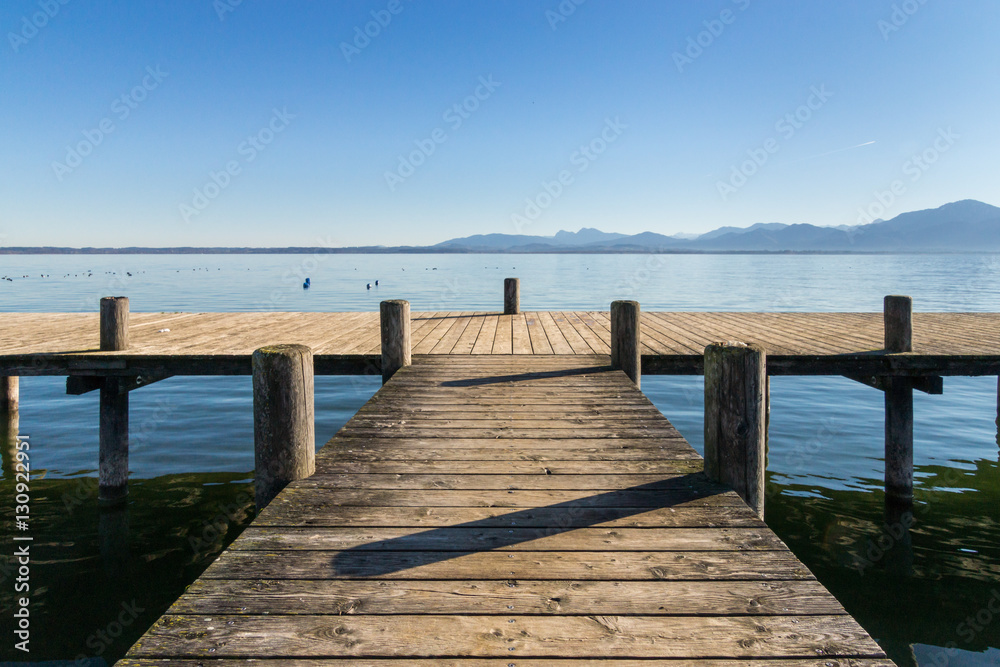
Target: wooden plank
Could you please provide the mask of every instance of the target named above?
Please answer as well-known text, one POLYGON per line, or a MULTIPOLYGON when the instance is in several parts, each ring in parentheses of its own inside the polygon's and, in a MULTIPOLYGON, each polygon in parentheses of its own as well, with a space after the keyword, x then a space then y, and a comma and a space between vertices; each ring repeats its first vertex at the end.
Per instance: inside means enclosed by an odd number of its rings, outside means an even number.
POLYGON ((272 503, 308 503, 315 512, 338 506, 459 507, 503 507, 536 508, 557 505, 565 508, 584 507, 632 508, 643 509, 682 505, 699 506, 741 506, 745 504, 733 491, 727 491, 707 495, 700 489, 636 490, 617 490, 594 493, 588 490, 505 490, 500 493, 494 490, 362 490, 321 488, 294 483, 272 503))
POLYGON ((770 530, 750 528, 580 528, 563 531, 517 527, 447 527, 430 531, 417 527, 373 527, 360 531, 353 527, 307 528, 267 528, 250 526, 232 548, 239 551, 314 550, 318 551, 365 550, 374 552, 393 551, 595 551, 655 551, 666 546, 672 551, 743 551, 780 550, 784 546, 770 530))
POLYGON ((591 527, 656 528, 762 527, 763 523, 745 506, 712 507, 679 506, 664 508, 588 508, 584 507, 520 509, 516 508, 456 507, 319 506, 315 503, 299 505, 292 504, 276 505, 272 503, 253 523, 258 526, 345 526, 368 527, 377 526, 400 527, 443 527, 474 523, 478 526, 508 528, 516 526, 560 530, 591 527))
POLYGON ((702 657, 815 657, 817 645, 824 647, 823 655, 836 656, 880 657, 885 653, 851 620, 845 616, 695 617, 666 624, 660 616, 432 616, 416 615, 394 616, 354 615, 330 616, 223 616, 206 621, 200 616, 163 616, 130 651, 132 658, 165 654, 195 657, 251 657, 271 653, 287 657, 358 656, 475 656, 515 658, 522 657, 702 657))
POLYGON ((613 555, 600 551, 554 552, 515 551, 507 552, 379 552, 377 556, 362 550, 334 551, 301 551, 292 558, 282 551, 239 551, 230 549, 224 552, 202 575, 203 579, 399 579, 590 580, 623 581, 678 580, 781 580, 814 579, 813 575, 789 551, 717 552, 620 552, 613 555))
POLYGON ((199 580, 169 609, 169 614, 289 614, 365 614, 388 615, 425 614, 494 614, 499 608, 515 614, 563 615, 600 614, 665 616, 684 615, 740 615, 761 616, 784 615, 821 616, 844 615, 843 607, 817 582, 810 580, 762 582, 756 581, 640 581, 517 581, 515 586, 506 581, 394 581, 199 580))
POLYGON ((526 313, 520 313, 512 318, 512 346, 514 354, 532 354, 532 349, 530 337, 526 321, 526 313))
MULTIPOLYGON (((300 667, 430 667, 506 667, 525 665, 523 661, 512 662, 511 658, 484 659, 474 658, 417 658, 408 657, 400 659, 388 658, 325 658, 311 659, 297 658, 294 664, 300 667)), ((202 659, 140 659, 126 658, 116 663, 117 667, 282 667, 290 663, 286 660, 254 659, 213 659, 207 662, 202 659)), ((531 658, 531 667, 567 667, 568 663, 576 667, 678 667, 677 659, 574 659, 570 662, 564 659, 543 659, 531 658)), ((781 667, 893 667, 894 663, 885 659, 852 658, 802 659, 781 659, 781 667)), ((750 667, 766 663, 765 661, 696 659, 689 659, 682 663, 694 667, 750 667)))
POLYGON ((499 323, 500 316, 496 314, 491 314, 486 316, 483 326, 471 350, 471 354, 491 354, 493 345, 499 323))

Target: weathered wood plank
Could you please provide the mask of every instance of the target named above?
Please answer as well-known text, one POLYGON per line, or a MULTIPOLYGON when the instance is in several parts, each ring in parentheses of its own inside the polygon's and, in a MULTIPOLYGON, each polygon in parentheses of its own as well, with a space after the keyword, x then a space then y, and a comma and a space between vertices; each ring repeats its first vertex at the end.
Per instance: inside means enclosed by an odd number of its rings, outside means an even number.
POLYGON ((813 575, 788 551, 671 552, 667 551, 609 553, 600 551, 550 552, 521 551, 501 552, 373 552, 365 550, 330 551, 303 551, 290 558, 286 552, 226 550, 201 576, 205 579, 402 579, 593 580, 616 581, 672 580, 780 580, 813 579, 813 575))
POLYGON ((383 581, 209 580, 197 580, 170 609, 169 614, 288 614, 356 614, 400 615, 413 614, 492 614, 500 610, 515 614, 569 615, 594 614, 670 616, 677 615, 743 615, 760 616, 783 615, 844 615, 843 607, 817 582, 810 580, 761 582, 757 581, 545 581, 527 580, 514 582, 486 580, 464 581, 383 581))
POLYGON ((695 617, 667 623, 660 617, 636 616, 367 616, 221 616, 213 618, 180 615, 163 617, 131 650, 131 657, 166 655, 200 657, 248 657, 271 653, 291 657, 342 655, 374 656, 503 656, 509 659, 524 657, 703 657, 814 657, 820 645, 824 655, 878 657, 885 654, 855 623, 845 616, 695 617))

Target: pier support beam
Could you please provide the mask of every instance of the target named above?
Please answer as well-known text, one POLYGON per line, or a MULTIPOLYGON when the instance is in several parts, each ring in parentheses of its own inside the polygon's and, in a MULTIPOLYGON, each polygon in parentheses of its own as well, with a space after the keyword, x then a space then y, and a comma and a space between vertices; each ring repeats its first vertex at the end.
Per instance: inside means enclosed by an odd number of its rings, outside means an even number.
POLYGON ((19 412, 19 377, 15 376, 0 376, 0 416, 19 412))
POLYGON ((520 311, 520 291, 518 278, 506 278, 504 281, 504 314, 508 315, 513 314, 518 314, 520 311))
MULTIPOLYGON (((911 503, 913 496, 913 381, 904 376, 892 376, 885 379, 885 489, 887 502, 911 503)), ((912 299, 907 296, 886 296, 884 300, 884 344, 886 353, 901 353, 912 352, 912 299)))
POLYGON ((411 364, 410 303, 404 300, 388 300, 380 303, 381 356, 383 384, 387 382, 400 368, 411 364))
POLYGON ((255 460, 255 498, 258 511, 262 509, 290 482, 312 475, 315 470, 314 380, 313 354, 310 348, 302 345, 276 345, 257 349, 252 356, 255 460))
POLYGON ((764 515, 765 483, 765 420, 766 355, 761 347, 736 342, 712 343, 705 350, 704 378, 705 386, 705 472, 710 479, 731 486, 762 519, 764 515))
MULTIPOLYGON (((129 446, 128 437, 129 403, 128 391, 122 387, 118 378, 106 377, 100 390, 99 463, 99 501, 106 504, 122 503, 128 494, 128 466, 129 446)), ((129 301, 127 297, 104 297, 100 303, 100 350, 105 351, 121 351, 128 348, 129 301)))
POLYGON ((610 308, 611 330, 611 362, 612 368, 623 370, 628 377, 633 380, 637 387, 641 386, 640 314, 640 304, 635 301, 613 301, 610 308))

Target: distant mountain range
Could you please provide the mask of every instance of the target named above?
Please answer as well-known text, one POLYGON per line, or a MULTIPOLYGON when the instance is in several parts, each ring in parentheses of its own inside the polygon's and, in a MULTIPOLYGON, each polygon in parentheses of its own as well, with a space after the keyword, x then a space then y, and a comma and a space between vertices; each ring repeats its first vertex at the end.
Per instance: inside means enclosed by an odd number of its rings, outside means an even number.
POLYGON ((576 232, 560 231, 553 236, 538 236, 494 233, 453 239, 430 246, 368 246, 333 248, 299 247, 275 248, 249 247, 184 247, 162 248, 134 247, 110 248, 0 247, 0 254, 186 254, 347 253, 636 253, 663 252, 690 253, 738 252, 1000 252, 1000 208, 974 200, 962 200, 936 208, 902 214, 890 220, 876 220, 868 225, 825 227, 808 224, 758 223, 746 228, 722 227, 700 235, 686 234, 666 235, 650 232, 628 235, 585 228, 576 232))
POLYGON ((502 234, 477 235, 449 240, 430 247, 441 250, 473 252, 820 252, 1000 252, 1000 208, 974 200, 962 200, 933 209, 904 213, 888 221, 882 220, 859 226, 824 227, 808 224, 758 223, 746 228, 724 227, 696 236, 680 234, 671 236, 648 232, 633 235, 613 234, 586 227, 575 233, 562 231, 551 237, 502 234))

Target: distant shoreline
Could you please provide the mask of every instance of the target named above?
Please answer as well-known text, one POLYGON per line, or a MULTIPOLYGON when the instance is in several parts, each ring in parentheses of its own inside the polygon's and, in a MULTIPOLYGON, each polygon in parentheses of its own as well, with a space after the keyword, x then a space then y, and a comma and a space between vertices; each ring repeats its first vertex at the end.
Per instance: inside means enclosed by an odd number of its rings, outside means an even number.
POLYGON ((245 255, 268 254, 411 254, 540 255, 621 255, 625 254, 644 255, 938 255, 943 254, 966 255, 997 254, 993 251, 919 250, 856 250, 706 250, 684 249, 595 249, 555 248, 543 250, 434 248, 426 247, 394 247, 390 248, 364 247, 331 248, 325 247, 288 247, 284 248, 224 247, 180 247, 164 248, 142 247, 110 248, 12 247, 0 248, 0 255, 245 255))

